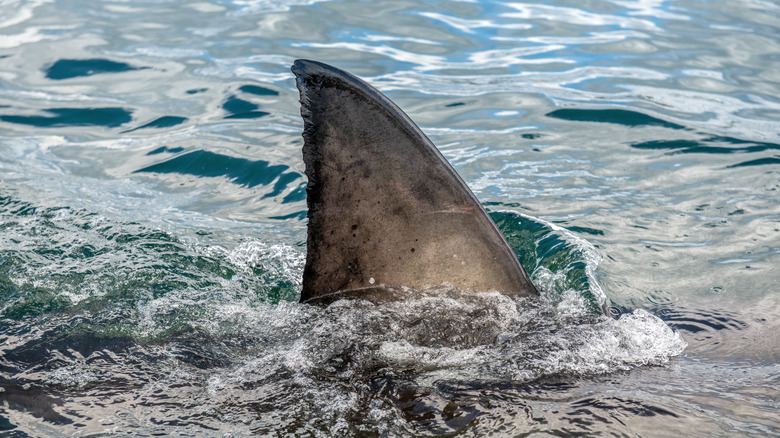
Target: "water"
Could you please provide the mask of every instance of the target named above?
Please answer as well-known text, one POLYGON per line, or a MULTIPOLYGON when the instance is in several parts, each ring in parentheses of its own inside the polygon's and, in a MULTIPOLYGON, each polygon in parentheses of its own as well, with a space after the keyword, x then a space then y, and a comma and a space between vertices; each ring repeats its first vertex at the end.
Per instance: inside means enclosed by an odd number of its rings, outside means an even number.
POLYGON ((286 1, 142 2, 0 1, 0 403, 0 434, 11 436, 195 435, 208 436, 426 436, 617 435, 780 436, 780 270, 780 37, 780 5, 766 1, 432 2, 286 1), (288 66, 299 56, 331 63, 367 79, 404 109, 436 143, 488 209, 544 295, 535 301, 446 290, 410 291, 405 303, 340 302, 325 308, 297 304, 305 247, 305 195, 297 92, 288 66), (611 318, 597 313, 605 296, 611 318))

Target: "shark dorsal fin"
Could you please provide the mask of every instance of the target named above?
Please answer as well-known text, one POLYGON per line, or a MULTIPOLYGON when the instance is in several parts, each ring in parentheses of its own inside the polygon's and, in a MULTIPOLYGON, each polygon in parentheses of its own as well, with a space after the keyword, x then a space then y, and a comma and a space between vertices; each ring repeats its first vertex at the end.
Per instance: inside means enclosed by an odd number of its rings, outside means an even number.
POLYGON ((305 302, 352 291, 407 287, 417 290, 446 283, 463 290, 484 291, 496 290, 509 296, 538 294, 513 252, 474 195, 447 161, 411 119, 384 95, 357 77, 329 65, 309 60, 297 60, 292 67, 300 93, 301 111, 304 120, 303 153, 307 177, 308 231, 306 260, 301 301, 305 302))

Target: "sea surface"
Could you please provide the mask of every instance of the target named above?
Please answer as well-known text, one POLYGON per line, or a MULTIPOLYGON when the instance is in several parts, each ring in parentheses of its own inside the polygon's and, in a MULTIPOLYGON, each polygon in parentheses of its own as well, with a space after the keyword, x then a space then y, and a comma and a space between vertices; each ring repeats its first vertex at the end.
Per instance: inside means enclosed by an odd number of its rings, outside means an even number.
POLYGON ((763 0, 421 1, 216 0, 212 1, 0 0, 0 435, 9 437, 122 436, 464 436, 780 436, 780 2, 763 0), (343 300, 326 307, 298 304, 306 241, 306 202, 298 92, 289 68, 297 57, 327 62, 364 78, 398 104, 436 144, 490 212, 543 295, 535 300, 438 288, 410 292, 407 301, 381 304, 343 300))

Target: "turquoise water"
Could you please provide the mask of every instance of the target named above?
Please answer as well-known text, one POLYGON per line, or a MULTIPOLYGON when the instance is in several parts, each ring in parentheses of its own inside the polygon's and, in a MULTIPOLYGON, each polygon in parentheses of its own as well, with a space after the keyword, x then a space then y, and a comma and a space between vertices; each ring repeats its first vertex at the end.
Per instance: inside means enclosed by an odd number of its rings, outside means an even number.
POLYGON ((0 1, 0 434, 11 436, 101 436, 105 435, 268 436, 583 436, 780 436, 780 202, 780 4, 766 1, 431 2, 291 1, 136 2, 0 1), (534 301, 440 289, 410 293, 409 301, 378 306, 344 301, 325 308, 297 304, 305 253, 306 213, 298 94, 289 67, 297 57, 328 62, 362 77, 393 99, 429 136, 489 210, 544 296, 534 301), (606 302, 611 317, 596 312, 606 302))

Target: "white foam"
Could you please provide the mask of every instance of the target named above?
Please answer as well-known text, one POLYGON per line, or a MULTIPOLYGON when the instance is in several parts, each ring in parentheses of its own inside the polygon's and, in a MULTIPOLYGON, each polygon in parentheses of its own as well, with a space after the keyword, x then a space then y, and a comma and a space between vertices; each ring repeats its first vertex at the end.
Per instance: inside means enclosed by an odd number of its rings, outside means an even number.
POLYGON ((263 367, 268 367, 272 361, 279 362, 275 366, 297 373, 333 373, 346 362, 352 373, 361 373, 367 368, 380 366, 399 371, 414 369, 423 380, 431 376, 472 380, 531 380, 550 375, 585 375, 625 370, 644 365, 663 365, 687 346, 681 336, 658 318, 641 309, 616 319, 590 313, 586 301, 571 293, 558 303, 537 299, 514 299, 495 293, 465 293, 452 290, 433 290, 408 300, 377 305, 361 300, 342 300, 324 308, 287 303, 257 321, 262 332, 271 334, 266 327, 274 327, 274 333, 286 332, 289 337, 283 336, 264 352, 263 367))

